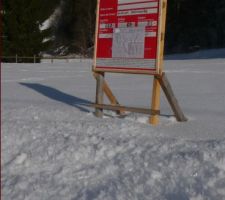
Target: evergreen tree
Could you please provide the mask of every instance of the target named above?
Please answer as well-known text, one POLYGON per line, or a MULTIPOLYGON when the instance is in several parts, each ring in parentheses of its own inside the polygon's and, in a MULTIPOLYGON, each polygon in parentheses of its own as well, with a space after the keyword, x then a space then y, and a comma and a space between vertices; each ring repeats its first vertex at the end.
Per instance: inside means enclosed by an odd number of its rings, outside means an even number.
MULTIPOLYGON (((39 56, 41 52, 47 49, 49 45, 49 42, 43 42, 44 38, 48 37, 50 33, 50 28, 41 32, 40 27, 45 20, 50 16, 53 11, 55 7, 56 1, 50 0, 52 1, 36 0, 8 0, 4 2, 5 15, 3 17, 4 33, 6 37, 3 41, 3 52, 4 56, 10 56, 14 55, 23 56, 32 56, 34 55, 39 56)), ((24 59, 23 62, 30 62, 31 60, 24 59)))
POLYGON ((78 1, 76 8, 76 13, 80 16, 76 22, 74 27, 75 29, 74 33, 75 37, 73 41, 73 45, 83 54, 86 54, 89 48, 93 46, 94 44, 95 24, 96 18, 95 13, 96 5, 96 1, 90 0, 78 0, 77 3, 78 1))
POLYGON ((94 43, 95 22, 96 18, 95 16, 96 4, 96 0, 64 0, 61 7, 62 13, 59 19, 56 24, 55 28, 56 38, 56 44, 59 46, 64 45, 69 47, 68 51, 78 53, 85 55, 90 47, 93 47, 94 43))
MULTIPOLYGON (((72 0, 67 0, 65 1, 61 1, 60 10, 61 8, 61 13, 60 15, 55 22, 54 27, 55 42, 54 47, 56 49, 63 46, 66 47, 70 47, 69 51, 73 51, 71 43, 74 37, 74 27, 77 20, 78 16, 75 12, 75 7, 76 1, 72 0)), ((62 53, 60 52, 55 52, 58 53, 62 53)))
POLYGON ((197 0, 168 0, 167 30, 166 41, 166 48, 167 52, 177 52, 190 51, 198 49, 225 47, 225 0, 207 0, 203 1, 197 0))
MULTIPOLYGON (((8 3, 6 3, 2 5, 1 17, 2 23, 2 38, 1 42, 4 43, 4 55, 8 55, 8 45, 9 47, 8 40, 8 35, 7 37, 8 33, 7 35, 8 31, 8 23, 6 21, 6 15, 8 8, 8 3)), ((2 54, 3 49, 0 50, 2 50, 1 52, 2 54)))

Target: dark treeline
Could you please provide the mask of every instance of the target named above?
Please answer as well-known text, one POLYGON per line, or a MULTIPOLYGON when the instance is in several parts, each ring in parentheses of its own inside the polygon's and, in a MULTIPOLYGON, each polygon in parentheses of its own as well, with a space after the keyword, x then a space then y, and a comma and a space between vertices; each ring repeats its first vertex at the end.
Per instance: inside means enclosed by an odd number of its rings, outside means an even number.
MULTIPOLYGON (((69 54, 70 53, 77 53, 85 55, 91 52, 94 43, 95 21, 96 0, 6 0, 3 5, 3 9, 1 13, 3 16, 3 55, 13 55, 17 54, 23 56, 38 55, 42 52, 59 53, 69 54), (44 21, 50 17, 57 8, 59 11, 56 16, 52 18, 50 27, 41 31, 40 27, 44 21), (52 38, 43 43, 44 38, 52 38)), ((165 47, 167 53, 188 52, 200 49, 217 48, 225 47, 225 0, 168 0, 167 28, 166 37, 166 43, 165 47)))
POLYGON ((220 48, 225 47, 225 0, 168 0, 167 30, 166 41, 166 52, 179 52, 192 51, 197 49, 220 48))
MULTIPOLYGON (((40 32, 40 27, 42 24, 53 12, 57 3, 57 0, 5 0, 3 4, 1 14, 3 14, 3 36, 2 34, 3 41, 3 56, 11 56, 16 54, 20 56, 28 56, 39 55, 41 51, 48 49, 51 45, 49 41, 47 42, 43 42, 44 39, 52 36, 52 32, 49 28, 40 32)), ((25 60, 28 62, 30 60, 25 60)))
POLYGON ((82 54, 86 54, 89 48, 93 46, 94 42, 95 26, 95 20, 96 0, 63 0, 60 7, 61 9, 61 14, 56 21, 53 29, 55 37, 56 37, 55 42, 55 46, 64 46, 68 47, 67 52, 73 52, 82 54))

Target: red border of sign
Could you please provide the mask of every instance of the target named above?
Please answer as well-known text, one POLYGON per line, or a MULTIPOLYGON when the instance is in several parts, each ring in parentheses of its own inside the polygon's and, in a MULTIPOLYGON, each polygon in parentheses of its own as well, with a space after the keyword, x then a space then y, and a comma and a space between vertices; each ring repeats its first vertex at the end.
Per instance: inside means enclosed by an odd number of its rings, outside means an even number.
POLYGON ((97 63, 96 65, 97 59, 97 53, 98 43, 99 23, 99 14, 100 4, 100 0, 97 0, 97 9, 96 22, 95 41, 94 56, 93 67, 93 71, 96 72, 104 72, 121 73, 140 74, 148 74, 153 75, 160 74, 162 70, 162 65, 161 67, 160 60, 161 42, 165 42, 163 41, 161 41, 161 37, 162 21, 161 17, 162 15, 162 1, 164 0, 159 0, 158 9, 158 19, 157 38, 156 58, 156 61, 155 68, 144 68, 136 67, 132 68, 126 67, 109 67, 105 66, 97 67, 97 63))

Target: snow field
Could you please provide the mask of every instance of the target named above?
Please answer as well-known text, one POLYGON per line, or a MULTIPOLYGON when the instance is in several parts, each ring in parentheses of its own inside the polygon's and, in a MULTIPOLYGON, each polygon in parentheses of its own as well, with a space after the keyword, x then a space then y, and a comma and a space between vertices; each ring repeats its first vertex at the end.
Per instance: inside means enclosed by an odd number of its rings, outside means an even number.
MULTIPOLYGON (((95 118, 92 109, 84 105, 94 100, 95 90, 95 82, 91 75, 90 61, 62 63, 45 63, 32 65, 26 64, 3 64, 2 69, 2 108, 2 183, 3 199, 30 200, 50 199, 59 200, 132 200, 225 200, 225 110, 225 87, 225 59, 210 59, 208 60, 176 60, 166 61, 165 68, 180 104, 189 119, 188 123, 180 123, 176 122, 165 99, 162 94, 160 125, 156 127, 147 124, 148 116, 130 113, 124 118, 119 118, 112 112, 105 112, 105 117, 101 119, 95 118)), ((121 102, 129 105, 146 107, 150 104, 149 100, 151 92, 151 78, 146 77, 108 74, 107 79, 121 102)))

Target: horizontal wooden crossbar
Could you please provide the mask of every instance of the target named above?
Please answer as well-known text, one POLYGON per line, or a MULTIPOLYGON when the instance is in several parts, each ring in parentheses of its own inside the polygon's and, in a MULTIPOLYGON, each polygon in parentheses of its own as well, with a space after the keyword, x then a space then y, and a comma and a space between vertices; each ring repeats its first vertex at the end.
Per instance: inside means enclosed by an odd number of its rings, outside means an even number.
POLYGON ((110 110, 117 111, 122 111, 120 110, 126 111, 145 114, 155 115, 159 115, 161 111, 157 110, 146 109, 144 108, 130 107, 117 105, 113 105, 99 104, 90 104, 90 106, 100 109, 110 110))

